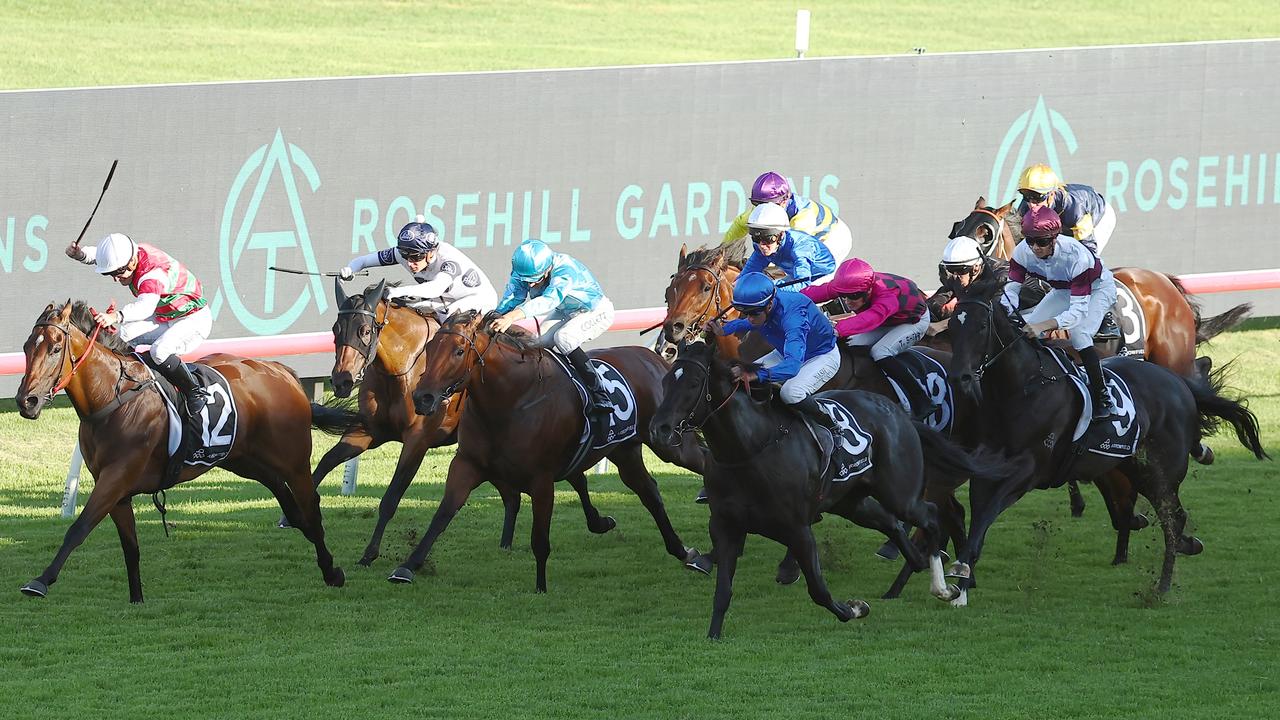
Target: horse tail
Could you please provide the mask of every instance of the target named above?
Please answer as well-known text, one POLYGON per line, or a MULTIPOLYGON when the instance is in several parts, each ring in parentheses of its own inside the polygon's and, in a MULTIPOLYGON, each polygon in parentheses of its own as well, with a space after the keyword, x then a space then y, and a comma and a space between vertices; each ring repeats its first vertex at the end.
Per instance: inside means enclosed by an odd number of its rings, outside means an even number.
POLYGON ((1222 393, 1231 362, 1209 373, 1208 377, 1182 378, 1194 397, 1198 414, 1199 433, 1202 438, 1216 432, 1223 420, 1229 423, 1235 430, 1239 442, 1259 459, 1270 459, 1261 444, 1258 418, 1247 407, 1244 401, 1225 397, 1222 393))
POLYGON ((972 452, 924 423, 912 422, 921 441, 925 464, 931 468, 952 477, 994 482, 1021 475, 1030 464, 1021 462, 1021 456, 1012 460, 983 446, 972 452))
POLYGON ((351 430, 363 428, 363 421, 360 415, 354 409, 356 403, 354 399, 343 399, 334 397, 323 403, 311 403, 312 415, 311 426, 328 434, 340 436, 351 430))
POLYGON ((1252 303, 1242 303, 1223 313, 1201 321, 1197 313, 1196 336, 1196 345, 1209 340, 1244 321, 1252 311, 1252 303))

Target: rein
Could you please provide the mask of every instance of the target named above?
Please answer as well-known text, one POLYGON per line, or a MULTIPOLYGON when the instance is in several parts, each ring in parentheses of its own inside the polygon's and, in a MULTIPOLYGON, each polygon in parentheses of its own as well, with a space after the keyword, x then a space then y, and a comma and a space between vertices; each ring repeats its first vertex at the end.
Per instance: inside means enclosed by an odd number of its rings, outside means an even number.
MULTIPOLYGON (((717 407, 709 412, 698 423, 691 423, 694 415, 697 411, 697 405, 692 409, 687 416, 676 424, 675 429, 679 435, 689 431, 699 431, 711 418, 726 406, 740 388, 746 388, 748 385, 747 381, 743 380, 734 383, 733 389, 717 407)), ((703 379, 699 394, 703 396, 705 403, 709 404, 712 400, 709 388, 710 372, 709 366, 691 358, 678 358, 673 364, 673 368, 682 362, 694 365, 703 371, 703 379)))
POLYGON ((97 325, 89 336, 89 343, 79 360, 74 360, 69 343, 70 331, 69 327, 48 321, 43 321, 35 323, 35 327, 53 327, 59 329, 64 335, 64 342, 67 348, 67 357, 72 359, 72 368, 65 378, 60 379, 49 392, 47 399, 51 402, 56 394, 65 388, 90 355, 95 344, 102 327, 97 325))
POLYGON ((722 280, 721 273, 709 265, 703 264, 696 264, 683 269, 673 276, 672 280, 687 273, 704 271, 712 276, 712 297, 708 298, 693 322, 687 325, 682 338, 675 338, 677 342, 687 339, 693 334, 700 331, 711 315, 713 302, 716 313, 715 318, 724 315, 725 308, 722 304, 719 290, 722 280))
MULTIPOLYGON (((1005 343, 994 323, 995 312, 994 307, 990 301, 970 299, 957 302, 957 309, 963 305, 976 305, 984 308, 991 320, 990 332, 1001 347, 997 352, 991 355, 984 354, 983 362, 974 370, 975 377, 980 383, 986 371, 992 368, 1004 353, 1016 346, 1021 339, 1032 343, 1032 348, 1035 352, 1039 369, 1038 375, 1041 379, 1040 385, 1056 382, 1063 378, 1055 374, 1046 375, 1044 365, 1044 354, 1048 353, 1048 349, 1044 344, 1029 337, 1019 330, 1011 342, 1005 343)), ((1009 323, 1016 326, 1015 315, 1009 315, 1009 323)))
POLYGON ((481 382, 485 381, 483 373, 485 365, 485 355, 497 340, 491 338, 483 353, 478 350, 474 341, 474 333, 470 336, 453 330, 443 329, 437 331, 436 335, 452 335, 462 338, 467 342, 468 350, 475 353, 477 358, 477 363, 470 366, 460 378, 443 389, 441 401, 445 401, 457 392, 469 379, 472 373, 477 366, 481 368, 481 382))

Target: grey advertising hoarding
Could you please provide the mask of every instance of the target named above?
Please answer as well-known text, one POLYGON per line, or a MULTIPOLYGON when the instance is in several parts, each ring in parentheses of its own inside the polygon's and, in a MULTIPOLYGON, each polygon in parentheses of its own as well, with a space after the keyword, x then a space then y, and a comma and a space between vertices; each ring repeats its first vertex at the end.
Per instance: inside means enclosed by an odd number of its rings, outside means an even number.
MULTIPOLYGON (((330 281, 266 272, 269 265, 335 270, 354 255, 391 245, 398 227, 420 212, 442 228, 444 238, 470 253, 501 288, 512 246, 528 235, 540 237, 592 266, 619 309, 658 305, 678 247, 714 242, 742 207, 752 178, 766 169, 782 171, 805 194, 831 204, 853 229, 855 255, 933 286, 936 258, 952 222, 963 216, 978 196, 1011 199, 1018 171, 1030 163, 1048 161, 1067 181, 1092 184, 1120 214, 1106 260, 1178 273, 1280 267, 1280 251, 1273 239, 1280 211, 1280 83, 1259 81, 1280 64, 1280 40, 1010 52, 747 62, 691 65, 8 92, 0 93, 0 269, 6 284, 0 315, 0 352, 18 351, 38 311, 48 302, 77 296, 102 307, 126 293, 61 252, 83 224, 113 158, 121 163, 87 240, 120 230, 182 258, 202 280, 216 314, 215 338, 326 330, 335 315, 330 281)), ((290 360, 305 374, 326 373, 329 357, 290 360)), ((1280 296, 1265 292, 1250 296, 1266 314, 1280 312, 1280 296)), ((1224 295, 1205 298, 1210 312, 1242 298, 1224 295)), ((402 278, 395 267, 374 275, 402 278)))

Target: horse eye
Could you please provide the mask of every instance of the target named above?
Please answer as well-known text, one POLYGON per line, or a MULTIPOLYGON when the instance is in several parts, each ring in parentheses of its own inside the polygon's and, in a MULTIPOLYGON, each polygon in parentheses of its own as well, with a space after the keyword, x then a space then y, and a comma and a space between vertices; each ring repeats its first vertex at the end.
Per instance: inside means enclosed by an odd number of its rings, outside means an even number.
POLYGON ((704 284, 703 287, 703 293, 707 293, 711 291, 711 286, 708 284, 704 284))
POLYGON ((461 357, 465 354, 465 350, 461 347, 456 348, 454 354, 457 357, 461 357))
POLYGON ((62 349, 62 345, 55 345, 50 348, 49 354, 56 354, 60 353, 62 349))

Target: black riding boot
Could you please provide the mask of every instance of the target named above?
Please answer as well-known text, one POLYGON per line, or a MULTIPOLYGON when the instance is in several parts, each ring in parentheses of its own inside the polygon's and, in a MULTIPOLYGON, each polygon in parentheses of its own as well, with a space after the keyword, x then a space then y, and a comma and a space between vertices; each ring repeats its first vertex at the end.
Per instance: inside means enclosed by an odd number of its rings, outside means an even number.
POLYGON ((591 398, 591 413, 604 415, 612 412, 612 404, 607 392, 601 387, 599 378, 590 367, 586 353, 579 347, 570 352, 567 356, 587 388, 591 398))
POLYGON ((818 424, 828 429, 834 434, 839 434, 840 430, 835 424, 834 420, 825 412, 822 410, 817 401, 813 396, 807 396, 798 402, 790 406, 800 414, 809 418, 818 424))
POLYGON ((201 432, 199 414, 206 404, 208 397, 204 389, 177 355, 171 355, 162 362, 153 362, 153 367, 185 397, 182 439, 176 452, 169 460, 166 470, 166 485, 176 484, 183 463, 197 446, 201 432))
POLYGON ((1117 339, 1121 337, 1121 332, 1112 312, 1108 311, 1104 316, 1098 331, 1095 333, 1095 337, 1102 339, 1117 339))
POLYGON ((919 384, 901 359, 895 355, 875 361, 876 365, 886 376, 897 382, 906 395, 910 406, 910 414, 913 420, 922 421, 934 414, 938 408, 933 401, 919 384))
POLYGON ((1114 413, 1114 404, 1105 384, 1098 354, 1095 348, 1089 347, 1079 351, 1080 356, 1087 375, 1093 400, 1093 419, 1106 418, 1114 413))

